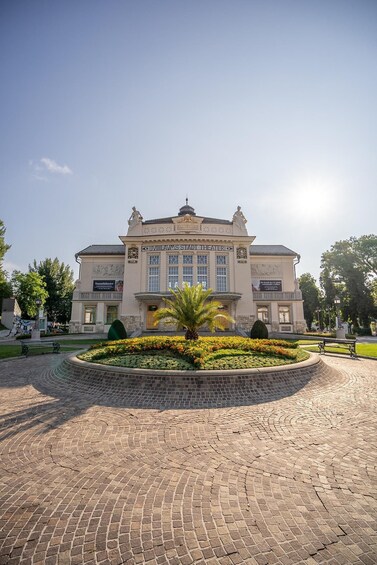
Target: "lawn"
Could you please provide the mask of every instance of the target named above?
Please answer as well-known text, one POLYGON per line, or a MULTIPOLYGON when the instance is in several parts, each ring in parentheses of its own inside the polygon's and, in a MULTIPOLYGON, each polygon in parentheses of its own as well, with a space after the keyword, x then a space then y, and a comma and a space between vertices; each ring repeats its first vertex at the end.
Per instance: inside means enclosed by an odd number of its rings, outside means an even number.
MULTIPOLYGON (((58 340, 60 343, 60 351, 65 352, 74 351, 80 349, 86 349, 95 343, 100 343, 102 340, 88 339, 82 339, 75 340, 58 340)), ((3 359, 21 356, 21 343, 17 344, 0 344, 0 359, 3 359)), ((41 350, 31 351, 28 355, 37 355, 42 354, 47 352, 51 352, 51 346, 46 346, 46 350, 41 350)))
POLYGON ((196 341, 186 340, 182 337, 156 336, 123 340, 95 345, 89 350, 79 355, 82 360, 108 365, 135 368, 143 368, 159 370, 219 370, 257 368, 291 364, 308 358, 308 354, 295 343, 289 343, 283 340, 261 340, 237 337, 210 337, 200 338, 196 341))
MULTIPOLYGON (((377 343, 356 343, 356 354, 364 357, 377 358, 377 343)), ((318 352, 318 344, 320 340, 301 340, 297 342, 301 347, 308 351, 313 351, 318 352)), ((334 346, 326 346, 326 352, 330 352, 342 354, 349 355, 348 350, 343 347, 337 347, 334 343, 334 346)))

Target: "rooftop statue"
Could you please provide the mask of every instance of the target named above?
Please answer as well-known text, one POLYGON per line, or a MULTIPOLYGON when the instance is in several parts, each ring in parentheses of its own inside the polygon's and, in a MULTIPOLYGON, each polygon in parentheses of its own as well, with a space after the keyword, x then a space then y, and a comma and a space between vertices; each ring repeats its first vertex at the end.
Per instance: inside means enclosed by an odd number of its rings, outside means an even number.
POLYGON ((137 210, 135 206, 133 206, 131 215, 128 221, 128 224, 130 228, 131 228, 138 224, 142 222, 143 218, 139 211, 137 210))
POLYGON ((245 225, 247 221, 242 211, 240 206, 237 206, 237 209, 233 216, 232 220, 234 224, 242 230, 245 231, 246 229, 245 225))

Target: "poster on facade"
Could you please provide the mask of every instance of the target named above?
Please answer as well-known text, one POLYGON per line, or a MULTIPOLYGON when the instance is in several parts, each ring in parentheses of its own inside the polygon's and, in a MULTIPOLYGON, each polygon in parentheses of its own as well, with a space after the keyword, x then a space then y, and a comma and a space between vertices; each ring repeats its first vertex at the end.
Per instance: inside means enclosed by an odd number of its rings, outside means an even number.
POLYGON ((114 291, 115 289, 115 280, 93 280, 93 291, 97 292, 105 292, 114 291))
POLYGON ((254 291, 269 292, 281 292, 282 290, 282 281, 280 280, 270 280, 252 279, 252 290, 254 291))

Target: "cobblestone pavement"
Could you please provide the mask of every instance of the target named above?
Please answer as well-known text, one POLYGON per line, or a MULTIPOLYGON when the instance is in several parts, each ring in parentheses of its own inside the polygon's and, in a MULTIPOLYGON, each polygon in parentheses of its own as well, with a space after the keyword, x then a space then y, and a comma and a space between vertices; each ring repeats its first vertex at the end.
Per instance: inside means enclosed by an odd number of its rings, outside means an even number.
POLYGON ((377 563, 376 478, 376 362, 327 356, 311 379, 295 389, 282 389, 266 403, 251 396, 241 404, 206 408, 177 409, 131 406, 125 395, 79 380, 65 378, 63 356, 47 355, 0 362, 0 428, 2 441, 0 457, 0 564, 66 565, 75 564, 222 564, 354 564, 373 565, 377 563))

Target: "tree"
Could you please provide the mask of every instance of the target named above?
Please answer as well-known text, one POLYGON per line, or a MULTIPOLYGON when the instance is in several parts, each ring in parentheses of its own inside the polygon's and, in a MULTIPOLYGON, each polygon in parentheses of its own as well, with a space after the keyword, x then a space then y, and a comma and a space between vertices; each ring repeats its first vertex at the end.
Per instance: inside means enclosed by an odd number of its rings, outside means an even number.
POLYGON ((5 243, 5 235, 6 229, 2 220, 0 220, 0 311, 1 309, 2 299, 10 297, 12 293, 12 288, 10 283, 7 279, 7 274, 3 267, 3 260, 6 252, 10 249, 10 245, 5 243))
POLYGON ((41 276, 45 283, 48 296, 45 305, 45 310, 49 319, 55 322, 67 323, 70 319, 72 296, 74 288, 73 273, 72 269, 67 265, 60 263, 58 259, 45 258, 45 260, 38 263, 34 260, 33 266, 29 266, 29 271, 37 273, 41 276))
POLYGON ((24 274, 19 271, 14 271, 12 275, 12 281, 14 293, 22 311, 22 316, 34 318, 37 314, 38 308, 35 300, 40 299, 42 303, 41 306, 43 306, 48 296, 45 283, 41 276, 37 273, 31 272, 24 274))
POLYGON ((372 293, 374 282, 377 276, 377 235, 365 235, 358 238, 352 237, 347 240, 337 241, 330 250, 323 253, 321 265, 322 269, 321 276, 321 285, 326 295, 326 302, 330 305, 333 301, 335 294, 341 295, 343 318, 351 320, 354 326, 361 324, 365 326, 369 325, 369 319, 375 315, 376 311, 373 301, 372 293))
POLYGON ((298 280, 300 289, 302 293, 304 304, 304 317, 306 321, 308 329, 310 332, 313 321, 315 312, 319 309, 320 305, 320 290, 317 285, 314 277, 309 273, 305 273, 300 276, 298 280))
POLYGON ((218 301, 209 299, 212 293, 211 289, 206 290, 199 284, 191 287, 185 283, 183 289, 170 290, 173 299, 164 299, 167 306, 156 311, 154 315, 156 322, 163 320, 170 324, 175 324, 178 330, 186 329, 185 340, 198 340, 198 329, 206 323, 212 332, 216 329, 224 329, 226 321, 234 322, 230 315, 221 312, 222 304, 218 301))

